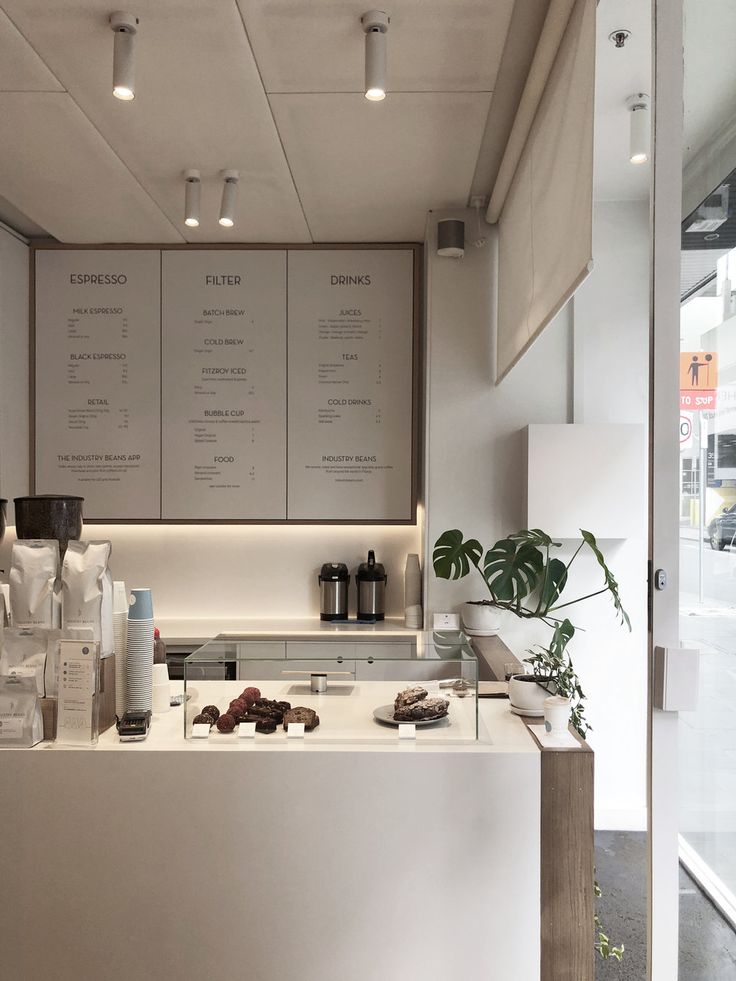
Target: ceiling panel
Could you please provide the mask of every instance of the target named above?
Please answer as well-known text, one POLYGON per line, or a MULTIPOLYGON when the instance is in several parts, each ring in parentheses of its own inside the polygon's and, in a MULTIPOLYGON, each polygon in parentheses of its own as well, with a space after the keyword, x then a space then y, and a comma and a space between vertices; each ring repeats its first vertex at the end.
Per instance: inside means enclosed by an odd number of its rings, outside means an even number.
POLYGON ((420 241, 423 237, 427 210, 464 205, 472 177, 491 96, 481 93, 394 94, 383 103, 370 104, 360 95, 272 95, 272 106, 315 241, 420 241))
MULTIPOLYGON (((188 241, 309 242, 308 230, 236 4, 231 0, 138 0, 133 10, 141 20, 137 40, 136 99, 128 104, 114 99, 111 93, 112 33, 108 24, 109 0, 49 4, 47 0, 6 0, 5 9, 77 103, 188 241), (220 189, 219 170, 233 167, 241 172, 239 203, 235 228, 226 230, 217 223, 220 189), (203 171, 203 221, 197 230, 183 226, 183 169, 191 167, 203 171)), ((70 241, 68 230, 62 228, 62 240, 70 241)), ((99 227, 99 233, 109 240, 110 232, 99 227)))
POLYGON ((0 7, 0 91, 6 92, 19 91, 63 91, 63 87, 14 25, 0 7))
POLYGON ((60 240, 82 243, 101 241, 128 242, 181 242, 179 234, 125 167, 69 96, 64 93, 0 93, 0 189, 9 200, 35 223, 60 240))
MULTIPOLYGON (((513 0, 394 0, 385 8, 391 19, 387 42, 389 91, 394 92, 453 91, 491 91, 495 82, 513 6, 513 0)), ((364 67, 364 37, 359 17, 372 6, 365 0, 238 0, 267 93, 362 92, 364 67)))

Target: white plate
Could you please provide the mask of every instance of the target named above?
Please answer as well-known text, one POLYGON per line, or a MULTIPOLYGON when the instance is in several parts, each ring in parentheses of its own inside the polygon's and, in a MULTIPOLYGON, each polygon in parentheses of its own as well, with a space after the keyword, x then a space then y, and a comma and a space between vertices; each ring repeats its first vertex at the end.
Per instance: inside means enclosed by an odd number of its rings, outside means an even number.
POLYGON ((524 716, 538 718, 544 718, 544 710, 535 711, 533 710, 527 710, 518 708, 512 704, 510 704, 510 712, 519 716, 524 716))
POLYGON ((448 716, 444 716, 438 719, 412 720, 405 720, 399 721, 394 719, 395 706, 392 702, 391 704, 378 707, 374 710, 373 714, 376 721, 397 727, 405 722, 416 725, 418 727, 424 727, 449 722, 448 716))

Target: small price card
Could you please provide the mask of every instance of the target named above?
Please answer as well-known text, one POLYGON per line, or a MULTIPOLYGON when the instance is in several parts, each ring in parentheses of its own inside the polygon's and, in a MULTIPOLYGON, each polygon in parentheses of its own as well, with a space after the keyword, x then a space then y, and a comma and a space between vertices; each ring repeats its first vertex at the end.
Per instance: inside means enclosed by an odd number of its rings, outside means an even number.
POLYGON ((416 727, 414 723, 399 723, 398 732, 399 739, 416 739, 416 727))
POLYGON ((197 723, 192 725, 192 738, 207 739, 209 738, 210 730, 211 726, 207 723, 197 723))
POLYGON ((255 738, 256 732, 256 722, 241 722, 238 727, 238 738, 255 738))
POLYGON ((287 738, 304 738, 305 732, 305 723, 298 723, 290 722, 288 726, 287 733, 287 738))

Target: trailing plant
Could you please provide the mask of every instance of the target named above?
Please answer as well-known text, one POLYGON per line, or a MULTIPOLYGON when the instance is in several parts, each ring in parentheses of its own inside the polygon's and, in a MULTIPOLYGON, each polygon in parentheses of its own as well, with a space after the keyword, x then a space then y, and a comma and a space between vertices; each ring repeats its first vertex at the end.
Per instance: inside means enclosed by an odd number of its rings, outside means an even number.
POLYGON ((540 686, 552 694, 556 694, 571 700, 570 722, 584 740, 591 727, 585 716, 584 702, 585 696, 567 650, 567 645, 574 634, 576 628, 566 619, 556 625, 552 638, 548 647, 537 645, 527 651, 526 663, 530 664, 540 686))
MULTIPOLYGON (((617 945, 613 945, 605 932, 600 916, 596 913, 594 917, 595 930, 597 935, 594 947, 602 959, 607 960, 613 958, 621 963, 625 950, 624 944, 617 945)), ((597 880, 594 884, 594 891, 596 899, 600 898, 602 894, 597 880)))

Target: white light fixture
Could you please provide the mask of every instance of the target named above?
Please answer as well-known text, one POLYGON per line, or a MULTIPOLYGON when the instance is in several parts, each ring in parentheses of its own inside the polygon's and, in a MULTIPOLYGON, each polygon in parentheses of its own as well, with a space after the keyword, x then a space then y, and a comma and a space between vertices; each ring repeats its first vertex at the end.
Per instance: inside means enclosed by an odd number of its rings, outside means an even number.
POLYGON ((201 190, 201 179, 200 172, 195 169, 184 170, 185 188, 185 216, 184 221, 187 226, 192 227, 198 227, 199 225, 201 190))
POLYGON ((386 97, 387 33, 390 20, 385 11, 371 10, 362 15, 361 22, 365 35, 365 98, 371 101, 382 101, 386 97))
POLYGON ((627 99, 627 106, 631 114, 630 123, 630 163, 635 164, 642 164, 648 162, 650 147, 650 129, 649 96, 643 93, 638 93, 627 99))
POLYGON ((114 34, 113 69, 113 95, 117 98, 124 101, 132 101, 135 96, 135 58, 134 39, 137 32, 138 18, 131 14, 119 10, 110 15, 109 22, 114 34))
POLYGON ((235 210, 237 199, 237 194, 239 175, 238 170, 224 170, 221 174, 223 181, 223 188, 219 220, 219 224, 225 227, 232 227, 235 222, 235 210))

